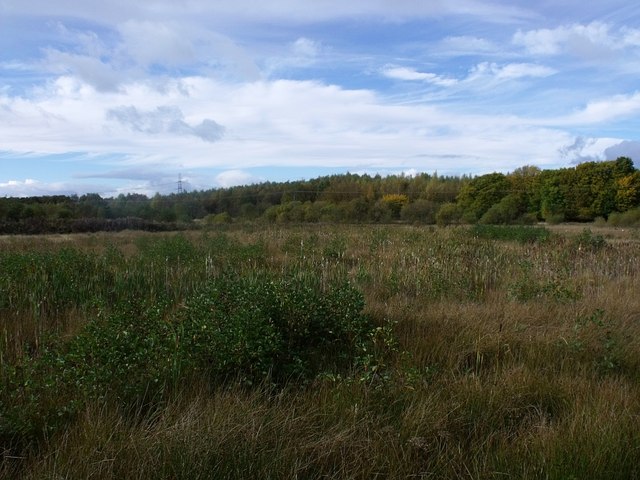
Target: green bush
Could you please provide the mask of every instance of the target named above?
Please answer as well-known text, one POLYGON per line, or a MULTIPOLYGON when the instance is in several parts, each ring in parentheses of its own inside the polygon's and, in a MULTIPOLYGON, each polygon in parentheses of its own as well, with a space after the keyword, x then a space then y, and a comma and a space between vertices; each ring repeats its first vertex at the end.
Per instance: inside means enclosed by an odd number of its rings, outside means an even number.
POLYGON ((601 235, 592 233, 591 229, 585 228, 580 235, 575 238, 574 242, 580 250, 595 251, 599 250, 603 248, 607 245, 605 238, 601 235))
POLYGON ((617 212, 613 212, 609 215, 607 223, 612 226, 617 227, 636 227, 640 226, 640 208, 635 208, 621 213, 617 212))
POLYGON ((0 365, 0 445, 26 442, 54 431, 65 424, 89 400, 108 401, 130 410, 157 404, 171 387, 196 374, 203 375, 216 387, 231 378, 248 385, 269 380, 278 384, 296 380, 308 381, 320 372, 333 372, 353 367, 359 360, 360 353, 374 337, 372 323, 361 313, 364 305, 362 294, 347 284, 338 284, 322 290, 316 279, 283 279, 259 273, 244 277, 223 273, 177 306, 157 298, 154 302, 123 301, 105 313, 95 316, 78 335, 65 343, 54 338, 48 340, 37 355, 28 357, 16 366, 0 365))

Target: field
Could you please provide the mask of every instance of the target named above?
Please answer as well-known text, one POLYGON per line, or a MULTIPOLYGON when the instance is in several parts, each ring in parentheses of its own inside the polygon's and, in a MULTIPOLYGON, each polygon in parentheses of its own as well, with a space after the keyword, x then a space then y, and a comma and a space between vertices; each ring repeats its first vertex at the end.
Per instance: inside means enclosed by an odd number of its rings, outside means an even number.
POLYGON ((289 226, 283 227, 249 225, 171 234, 131 233, 0 238, 0 478, 55 479, 413 478, 640 479, 640 236, 637 231, 579 226, 535 227, 289 226))

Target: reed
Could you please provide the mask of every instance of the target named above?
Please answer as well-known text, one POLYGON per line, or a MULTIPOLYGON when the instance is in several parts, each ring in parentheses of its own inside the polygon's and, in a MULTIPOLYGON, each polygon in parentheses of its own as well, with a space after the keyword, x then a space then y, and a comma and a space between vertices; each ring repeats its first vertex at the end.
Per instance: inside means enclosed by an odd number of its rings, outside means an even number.
POLYGON ((0 292, 0 406, 0 478, 504 478, 638 478, 640 474, 640 296, 640 242, 633 231, 608 233, 603 227, 541 233, 476 230, 464 227, 294 225, 285 227, 226 226, 220 230, 171 234, 126 233, 67 236, 2 238, 0 292), (206 345, 195 341, 202 326, 219 328, 206 345), (119 335, 131 324, 136 338, 123 344, 119 335), (118 390, 135 393, 133 401, 112 395, 118 390), (107 362, 125 354, 127 366, 107 362), (237 325, 236 333, 224 333, 223 325, 237 325))

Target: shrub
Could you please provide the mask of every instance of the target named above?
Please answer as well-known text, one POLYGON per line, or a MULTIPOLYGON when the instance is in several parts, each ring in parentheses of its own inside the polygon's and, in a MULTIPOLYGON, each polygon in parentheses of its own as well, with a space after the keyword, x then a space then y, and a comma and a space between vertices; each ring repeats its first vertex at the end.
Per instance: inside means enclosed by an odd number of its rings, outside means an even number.
POLYGON ((591 230, 586 227, 579 236, 577 236, 574 242, 580 250, 587 250, 594 251, 599 250, 606 246, 607 242, 603 236, 598 234, 593 234, 591 230))
POLYGON ((277 279, 265 274, 255 274, 251 276, 220 275, 177 306, 161 299, 153 301, 124 301, 114 306, 112 311, 96 315, 77 336, 66 343, 53 338, 45 342, 38 355, 28 357, 16 366, 0 365, 0 446, 28 442, 64 426, 88 400, 110 401, 126 409, 137 409, 155 404, 164 397, 169 388, 196 374, 202 374, 215 386, 231 378, 249 385, 269 379, 276 383, 311 379, 320 372, 330 372, 355 366, 362 350, 375 339, 372 323, 361 313, 364 305, 362 294, 347 284, 337 284, 323 290, 316 279, 277 279))
POLYGON ((409 203, 403 206, 401 212, 401 218, 406 221, 411 222, 417 222, 427 224, 434 224, 439 204, 433 201, 420 199, 415 201, 416 202, 409 203))
POLYGON ((457 204, 453 203, 446 203, 441 206, 436 215, 436 222, 438 226, 445 226, 460 223, 462 216, 462 212, 460 208, 457 204))
POLYGON ((220 213, 207 215, 204 219, 204 222, 208 225, 212 225, 227 224, 232 222, 232 218, 228 212, 224 212, 220 213))

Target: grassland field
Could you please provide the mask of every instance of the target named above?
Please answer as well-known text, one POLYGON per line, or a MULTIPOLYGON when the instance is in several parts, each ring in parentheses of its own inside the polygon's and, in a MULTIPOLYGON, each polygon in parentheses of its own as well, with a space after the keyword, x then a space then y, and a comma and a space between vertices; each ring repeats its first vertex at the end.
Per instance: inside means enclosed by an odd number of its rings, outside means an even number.
POLYGON ((0 237, 0 479, 418 479, 640 479, 640 233, 636 230, 583 224, 527 227, 426 227, 399 225, 220 226, 210 230, 155 234, 131 233, 0 237))

